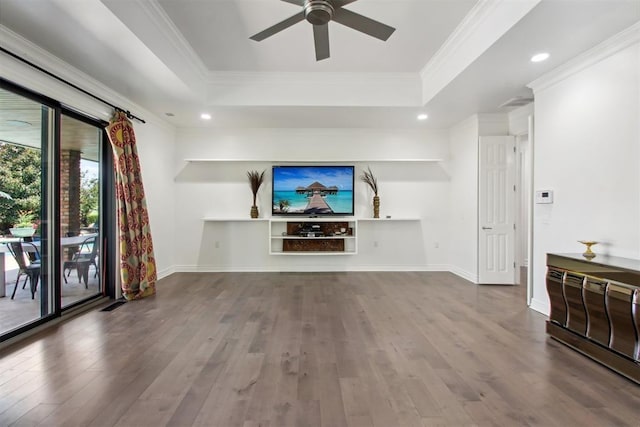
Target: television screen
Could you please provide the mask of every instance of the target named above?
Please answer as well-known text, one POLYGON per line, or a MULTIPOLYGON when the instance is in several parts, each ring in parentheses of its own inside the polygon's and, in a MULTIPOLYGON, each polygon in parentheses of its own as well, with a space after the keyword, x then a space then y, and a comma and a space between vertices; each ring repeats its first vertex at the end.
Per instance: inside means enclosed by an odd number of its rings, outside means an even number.
POLYGON ((272 204, 272 215, 307 215, 311 216, 324 215, 353 216, 354 212, 354 166, 335 166, 274 166, 272 172, 273 183, 272 204))

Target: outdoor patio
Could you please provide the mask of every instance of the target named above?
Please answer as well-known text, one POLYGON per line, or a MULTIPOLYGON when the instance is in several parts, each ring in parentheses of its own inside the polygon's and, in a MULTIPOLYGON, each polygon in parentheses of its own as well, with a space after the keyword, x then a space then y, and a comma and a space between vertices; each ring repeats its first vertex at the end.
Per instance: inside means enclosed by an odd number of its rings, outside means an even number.
MULTIPOLYGON (((14 289, 16 278, 18 271, 17 265, 11 257, 5 257, 5 274, 6 280, 5 297, 0 298, 0 330, 5 331, 12 330, 26 323, 36 320, 41 317, 40 310, 40 290, 41 282, 38 283, 38 289, 35 296, 32 300, 28 280, 24 289, 21 288, 26 276, 21 276, 18 288, 14 300, 11 299, 11 295, 14 289)), ((89 273, 88 289, 79 281, 75 270, 72 270, 66 284, 62 280, 62 306, 64 307, 95 294, 99 292, 99 276, 95 278, 95 269, 91 266, 89 273)))

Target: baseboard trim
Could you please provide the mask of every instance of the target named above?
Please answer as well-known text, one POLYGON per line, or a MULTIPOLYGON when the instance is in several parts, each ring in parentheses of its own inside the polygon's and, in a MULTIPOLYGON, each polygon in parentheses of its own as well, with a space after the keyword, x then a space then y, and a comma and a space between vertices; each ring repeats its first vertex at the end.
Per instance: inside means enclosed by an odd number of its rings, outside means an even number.
POLYGON ((302 266, 298 265, 289 268, 277 267, 252 266, 234 267, 226 267, 207 265, 177 265, 162 271, 171 272, 163 276, 163 278, 173 273, 190 273, 243 272, 353 272, 376 271, 382 272, 387 271, 413 271, 436 272, 446 272, 450 271, 447 265, 388 265, 377 265, 343 266, 345 268, 336 268, 336 266, 322 266, 306 265, 302 266))
POLYGON ((160 270, 157 271, 157 278, 160 279, 167 277, 176 272, 175 267, 176 266, 171 266, 171 267, 160 270))
POLYGON ((550 313, 548 302, 539 300, 534 298, 532 298, 531 303, 529 307, 534 310, 546 316, 549 316, 549 311, 550 313))
POLYGON ((447 272, 448 271, 472 283, 473 284, 478 284, 479 280, 477 275, 469 272, 465 270, 458 268, 454 266, 448 266, 447 272))

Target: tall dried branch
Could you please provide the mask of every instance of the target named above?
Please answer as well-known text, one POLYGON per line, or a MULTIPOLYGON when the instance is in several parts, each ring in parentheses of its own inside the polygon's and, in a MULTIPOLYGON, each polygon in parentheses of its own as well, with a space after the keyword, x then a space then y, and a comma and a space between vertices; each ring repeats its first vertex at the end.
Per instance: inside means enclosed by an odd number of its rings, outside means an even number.
POLYGON ((249 181, 250 186, 253 196, 253 205, 256 205, 257 194, 260 187, 264 181, 264 177, 266 170, 260 173, 257 171, 248 171, 247 174, 249 181))
POLYGON ((379 195, 378 194, 378 189, 377 180, 375 176, 373 174, 369 166, 366 171, 364 171, 363 175, 360 177, 362 181, 368 185, 374 193, 375 196, 379 195))

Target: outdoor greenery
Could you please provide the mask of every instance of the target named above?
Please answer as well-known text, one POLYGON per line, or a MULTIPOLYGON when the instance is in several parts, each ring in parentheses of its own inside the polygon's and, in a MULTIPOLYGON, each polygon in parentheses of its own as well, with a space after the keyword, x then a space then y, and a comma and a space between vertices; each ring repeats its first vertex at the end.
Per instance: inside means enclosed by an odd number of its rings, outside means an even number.
POLYGON ((35 215, 30 211, 20 211, 16 220, 13 225, 14 227, 23 228, 33 227, 35 220, 35 215))
MULTIPOLYGON (((0 142, 0 191, 11 197, 0 197, 0 234, 15 226, 27 226, 39 223, 41 184, 41 150, 8 143, 0 142)), ((80 221, 83 226, 88 226, 98 221, 99 188, 99 178, 89 178, 87 171, 82 171, 81 176, 80 201, 80 221)))
POLYGON ((87 178, 87 171, 82 171, 81 176, 80 203, 80 221, 83 226, 88 226, 97 222, 98 218, 99 190, 99 182, 98 178, 87 178))
POLYGON ((8 194, 11 198, 0 198, 0 231, 5 231, 17 224, 22 213, 32 214, 33 223, 39 220, 38 214, 40 210, 40 198, 41 168, 40 151, 35 149, 7 143, 0 142, 0 190, 8 194))

